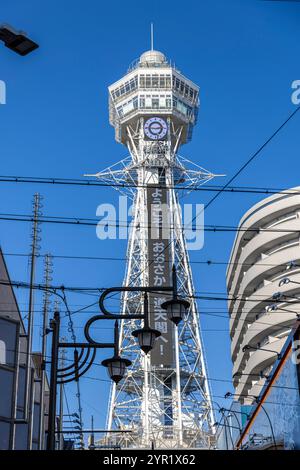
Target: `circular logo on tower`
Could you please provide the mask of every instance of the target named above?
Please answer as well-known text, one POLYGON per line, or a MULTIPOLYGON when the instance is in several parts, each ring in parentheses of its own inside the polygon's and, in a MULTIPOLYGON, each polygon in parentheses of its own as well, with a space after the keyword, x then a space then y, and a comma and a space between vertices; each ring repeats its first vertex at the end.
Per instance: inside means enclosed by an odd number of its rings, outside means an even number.
POLYGON ((168 128, 167 123, 162 118, 156 117, 152 117, 147 120, 144 125, 144 132, 147 137, 152 140, 158 140, 162 139, 166 136, 168 128))

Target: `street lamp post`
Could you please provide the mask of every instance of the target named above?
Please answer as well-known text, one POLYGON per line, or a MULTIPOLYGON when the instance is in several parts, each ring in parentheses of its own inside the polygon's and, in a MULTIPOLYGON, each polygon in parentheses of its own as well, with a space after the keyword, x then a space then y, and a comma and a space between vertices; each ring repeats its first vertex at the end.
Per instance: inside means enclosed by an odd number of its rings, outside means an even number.
POLYGON ((188 301, 178 298, 177 293, 177 287, 176 270, 173 265, 172 276, 172 286, 156 287, 158 286, 132 287, 114 287, 104 290, 99 299, 99 304, 102 314, 91 317, 84 326, 84 334, 87 342, 77 343, 59 342, 60 315, 55 311, 54 318, 50 323, 51 329, 53 333, 52 340, 51 368, 50 381, 50 398, 47 444, 47 450, 55 450, 56 391, 57 385, 79 380, 80 377, 87 372, 94 362, 97 349, 113 348, 114 352, 113 356, 102 361, 102 365, 107 368, 110 377, 116 384, 125 376, 126 367, 131 366, 131 361, 120 356, 119 351, 119 329, 118 320, 131 319, 143 320, 143 326, 131 334, 138 339, 140 348, 147 354, 153 349, 155 341, 162 333, 158 330, 151 328, 148 299, 148 293, 153 292, 169 292, 173 294, 171 299, 160 306, 168 312, 168 318, 177 326, 179 322, 183 320, 184 316, 190 305, 188 301), (109 294, 116 292, 140 292, 144 293, 144 311, 140 314, 115 314, 108 311, 103 303, 109 294), (108 320, 115 319, 114 334, 114 343, 101 343, 93 339, 90 333, 90 329, 94 322, 105 319, 108 320), (74 348, 74 362, 69 366, 58 369, 58 358, 59 348, 74 348))
MULTIPOLYGON (((55 450, 56 418, 56 410, 57 384, 64 384, 73 381, 78 381, 81 376, 92 366, 95 358, 97 349, 114 348, 114 356, 102 362, 108 369, 111 379, 117 382, 124 376, 126 367, 132 363, 128 359, 120 357, 118 348, 119 340, 118 322, 115 322, 114 333, 114 343, 101 343, 93 340, 89 341, 90 335, 86 336, 87 342, 79 343, 67 343, 59 341, 60 319, 59 313, 55 312, 54 317, 50 323, 52 334, 51 368, 50 377, 49 412, 48 423, 47 450, 55 450), (59 348, 74 348, 74 362, 69 366, 62 368, 58 368, 59 348)), ((88 328, 84 333, 88 332, 88 328)))
POLYGON ((4 43, 6 47, 12 50, 18 54, 24 56, 30 53, 39 47, 35 42, 28 38, 24 32, 14 30, 13 28, 8 25, 0 25, 0 38, 4 43))

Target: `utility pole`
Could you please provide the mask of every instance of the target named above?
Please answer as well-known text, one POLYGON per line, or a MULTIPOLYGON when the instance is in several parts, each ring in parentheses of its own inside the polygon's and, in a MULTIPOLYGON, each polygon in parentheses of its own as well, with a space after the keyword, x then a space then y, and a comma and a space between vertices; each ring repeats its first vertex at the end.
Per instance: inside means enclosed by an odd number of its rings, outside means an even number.
POLYGON ((25 419, 29 424, 29 436, 30 434, 29 442, 31 442, 31 435, 32 421, 30 418, 30 406, 31 398, 30 400, 31 384, 31 368, 32 346, 33 331, 34 309, 34 290, 33 288, 35 277, 36 258, 38 254, 39 247, 38 242, 41 240, 39 236, 40 231, 39 224, 39 218, 41 214, 41 202, 42 196, 38 193, 34 194, 33 207, 33 212, 32 239, 30 259, 30 281, 29 300, 28 315, 27 336, 26 359, 25 404, 25 419))
MULTIPOLYGON (((59 415, 59 450, 63 450, 64 439, 63 434, 63 418, 64 390, 64 384, 60 382, 60 394, 59 415)), ((62 348, 60 356, 60 368, 63 369, 65 364, 65 360, 66 350, 62 348)), ((66 341, 66 338, 61 338, 62 342, 66 341)))
POLYGON ((94 425, 94 418, 92 414, 91 419, 91 433, 90 437, 89 450, 95 450, 95 442, 94 425))
POLYGON ((50 293, 48 289, 50 285, 52 278, 51 276, 52 272, 52 259, 50 254, 46 254, 44 262, 44 279, 45 289, 43 299, 43 313, 42 336, 42 361, 41 376, 40 399, 40 421, 39 444, 39 449, 43 450, 45 446, 44 438, 45 438, 45 396, 45 385, 46 373, 45 368, 47 348, 47 337, 48 317, 50 300, 50 293))
POLYGON ((54 314, 54 318, 50 321, 50 326, 52 330, 52 342, 51 361, 50 384, 49 408, 48 425, 47 446, 47 450, 55 450, 55 441, 56 419, 56 403, 57 381, 58 360, 59 340, 60 316, 57 310, 54 314))

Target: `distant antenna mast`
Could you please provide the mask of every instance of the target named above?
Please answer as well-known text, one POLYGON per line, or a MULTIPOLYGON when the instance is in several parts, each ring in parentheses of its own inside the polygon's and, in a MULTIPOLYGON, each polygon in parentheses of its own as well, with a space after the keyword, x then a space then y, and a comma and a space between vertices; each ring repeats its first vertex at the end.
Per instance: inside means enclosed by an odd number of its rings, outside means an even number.
POLYGON ((153 45, 154 43, 154 36, 153 23, 151 23, 151 51, 155 50, 154 49, 153 45))

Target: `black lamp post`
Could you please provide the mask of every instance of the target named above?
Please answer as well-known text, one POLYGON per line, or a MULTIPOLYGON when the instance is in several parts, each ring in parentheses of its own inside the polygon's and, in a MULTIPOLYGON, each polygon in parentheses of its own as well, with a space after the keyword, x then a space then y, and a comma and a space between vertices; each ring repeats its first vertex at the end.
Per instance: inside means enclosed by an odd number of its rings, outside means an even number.
POLYGON ((39 47, 36 43, 27 37, 24 33, 19 31, 15 31, 14 29, 7 25, 2 25, 0 28, 0 38, 4 43, 6 47, 12 50, 18 54, 24 56, 30 53, 39 47))
POLYGON ((96 355, 97 349, 114 348, 114 356, 101 363, 107 367, 111 379, 117 383, 123 378, 127 366, 131 364, 130 360, 120 357, 119 352, 119 338, 118 321, 115 322, 114 331, 114 343, 101 343, 93 340, 89 333, 89 328, 91 323, 86 325, 84 331, 87 342, 79 343, 65 343, 59 341, 60 321, 60 316, 58 312, 54 312, 54 318, 50 321, 50 326, 53 334, 52 339, 51 366, 50 379, 49 410, 47 444, 47 450, 55 450, 56 409, 57 385, 79 380, 79 378, 89 370, 93 363, 96 355), (59 348, 74 348, 74 362, 69 366, 62 368, 58 368, 59 348))
POLYGON ((119 331, 118 320, 135 319, 144 321, 143 327, 133 331, 132 335, 137 338, 141 349, 147 354, 154 348, 155 341, 161 334, 161 332, 150 327, 148 296, 148 292, 170 292, 174 294, 172 300, 163 303, 161 307, 167 310, 169 319, 177 325, 183 318, 190 304, 185 300, 177 299, 177 284, 175 267, 173 267, 172 280, 173 278, 173 286, 153 287, 114 287, 106 289, 101 295, 99 300, 99 304, 102 314, 91 317, 84 326, 84 334, 87 342, 79 343, 71 343, 59 342, 60 315, 56 311, 50 325, 53 333, 51 363, 48 431, 47 442, 47 450, 55 450, 55 444, 56 392, 57 385, 79 380, 80 377, 87 372, 94 362, 97 350, 98 348, 114 348, 114 355, 111 357, 102 361, 102 365, 107 368, 110 377, 116 384, 125 376, 126 367, 131 366, 131 360, 120 357, 119 350, 119 331), (144 292, 144 310, 142 314, 115 314, 108 311, 104 304, 105 298, 110 294, 117 292, 144 292), (101 343, 93 339, 90 334, 90 328, 95 321, 115 319, 114 334, 114 343, 101 343), (58 356, 59 348, 74 348, 74 362, 67 367, 58 369, 58 356))

